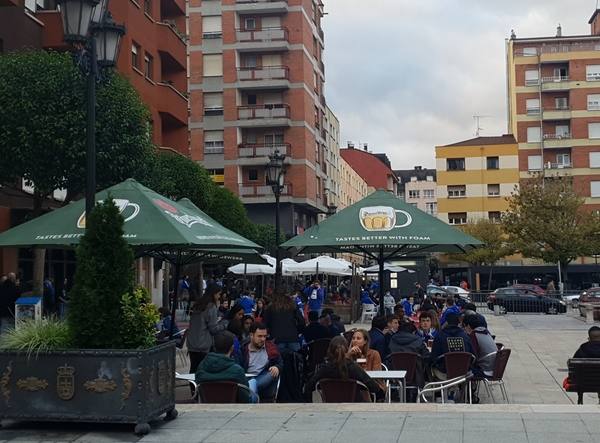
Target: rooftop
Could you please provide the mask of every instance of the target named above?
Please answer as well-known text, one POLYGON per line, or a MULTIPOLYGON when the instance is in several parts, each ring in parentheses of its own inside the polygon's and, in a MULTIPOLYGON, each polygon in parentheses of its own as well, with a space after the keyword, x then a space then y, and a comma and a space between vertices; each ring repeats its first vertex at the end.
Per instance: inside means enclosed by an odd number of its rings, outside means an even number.
POLYGON ((517 142, 512 134, 505 134, 501 136, 482 136, 458 142, 451 144, 441 146, 441 147, 464 146, 478 146, 491 145, 512 144, 516 144, 517 142))

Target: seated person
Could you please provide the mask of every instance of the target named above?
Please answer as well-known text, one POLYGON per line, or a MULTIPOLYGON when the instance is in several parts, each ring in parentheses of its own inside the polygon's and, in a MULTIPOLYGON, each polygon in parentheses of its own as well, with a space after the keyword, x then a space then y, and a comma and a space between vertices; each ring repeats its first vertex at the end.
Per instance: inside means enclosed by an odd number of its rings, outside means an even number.
POLYGON ((494 371, 497 348, 496 343, 487 329, 483 324, 480 318, 477 314, 466 315, 463 321, 464 330, 470 337, 476 359, 473 370, 473 372, 478 376, 492 377, 494 371))
POLYGON ((477 308, 475 304, 471 303, 466 303, 464 306, 464 310, 463 312, 465 316, 468 315, 477 315, 480 319, 480 321, 485 328, 488 328, 487 322, 484 316, 476 312, 477 308))
MULTIPOLYGON (((195 379, 197 383, 222 381, 231 381, 248 387, 248 381, 241 366, 231 359, 231 355, 233 351, 234 335, 225 331, 215 336, 214 341, 215 352, 209 352, 199 365, 195 375, 195 379)), ((251 400, 247 391, 240 389, 238 392, 238 403, 249 403, 251 400)), ((252 402, 257 402, 254 397, 252 402)))
POLYGON ((374 393, 377 397, 381 399, 385 397, 385 392, 378 383, 369 377, 363 369, 348 357, 348 344, 345 338, 341 336, 337 336, 332 339, 327 352, 326 364, 320 367, 305 385, 305 398, 310 403, 312 399, 312 393, 316 386, 317 382, 323 379, 350 379, 359 381, 366 385, 370 393, 374 393))
POLYGON ((464 308, 467 303, 460 295, 456 294, 454 296, 455 301, 455 305, 459 307, 461 310, 464 309, 464 308))
POLYGON ((372 326, 369 331, 370 341, 370 348, 379 352, 381 360, 384 360, 386 357, 388 352, 386 342, 387 325, 386 318, 382 316, 377 316, 372 319, 372 326))
POLYGON ((401 324, 397 333, 393 335, 390 341, 389 348, 390 353, 401 352, 406 352, 415 353, 424 358, 428 357, 430 353, 421 337, 415 334, 416 330, 415 326, 411 323, 404 323, 401 324))
POLYGON ((334 310, 330 308, 325 308, 322 310, 322 314, 328 314, 330 318, 331 322, 331 328, 334 332, 334 335, 340 335, 346 332, 346 328, 339 315, 335 314, 334 310))
POLYGON ((276 345, 271 341, 267 339, 267 330, 265 325, 261 323, 254 323, 250 329, 250 341, 241 347, 241 365, 247 375, 249 373, 249 386, 252 392, 256 393, 262 398, 273 398, 275 393, 280 372, 283 366, 283 361, 276 345))
POLYGON ((391 339, 394 334, 398 332, 399 327, 400 323, 398 316, 391 314, 386 316, 387 328, 384 330, 385 334, 385 349, 389 354, 389 344, 391 339))
POLYGON ((414 298, 415 297, 411 296, 407 298, 404 298, 401 302, 402 307, 403 305, 404 312, 406 317, 411 317, 414 313, 413 309, 414 305, 414 298))
POLYGON ((172 321, 171 313, 168 308, 162 307, 158 309, 160 316, 161 320, 157 326, 160 332, 160 336, 166 339, 172 336, 174 340, 175 339, 181 339, 180 329, 178 328, 177 323, 172 321))
POLYGON ((309 343, 316 340, 328 338, 332 338, 331 330, 319 322, 319 315, 317 311, 309 311, 308 316, 309 324, 305 327, 303 335, 306 342, 309 343))
POLYGON ((432 365, 433 375, 439 380, 447 380, 445 362, 443 356, 449 352, 465 352, 474 353, 470 338, 463 329, 459 327, 459 314, 451 312, 446 317, 446 327, 440 330, 434 340, 430 357, 430 361, 432 365))
POLYGON ((427 311, 420 313, 419 318, 419 327, 416 333, 426 344, 429 340, 433 340, 437 334, 437 330, 433 326, 433 321, 432 314, 427 311))
POLYGON ((576 352, 572 358, 600 358, 600 327, 596 326, 592 326, 588 331, 588 336, 589 340, 581 345, 576 352))
POLYGON ((367 289, 363 289, 361 292, 361 304, 366 305, 377 305, 376 301, 372 298, 370 293, 367 289))
POLYGON ((455 314, 459 315, 461 311, 459 307, 455 304, 455 301, 453 297, 449 296, 446 300, 446 307, 441 316, 440 321, 441 328, 443 328, 447 325, 445 325, 447 317, 450 314, 455 314))
POLYGON ((370 337, 368 332, 364 329, 357 329, 353 334, 352 339, 348 353, 348 357, 359 364, 364 369, 368 371, 377 370, 382 370, 380 353, 369 348, 370 337), (364 359, 364 362, 357 362, 358 359, 364 359))
POLYGON ((334 326, 331 318, 330 314, 322 312, 322 313, 319 318, 319 323, 323 326, 328 329, 329 332, 331 337, 333 337, 337 335, 340 335, 337 328, 334 326))

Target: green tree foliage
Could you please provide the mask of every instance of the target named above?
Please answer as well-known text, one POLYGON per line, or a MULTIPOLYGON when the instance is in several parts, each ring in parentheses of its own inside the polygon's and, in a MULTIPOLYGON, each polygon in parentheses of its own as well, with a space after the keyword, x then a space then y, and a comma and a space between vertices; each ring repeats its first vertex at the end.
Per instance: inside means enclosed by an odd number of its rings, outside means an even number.
POLYGON ((584 208, 584 198, 577 195, 573 187, 572 179, 556 177, 548 178, 536 177, 523 183, 518 193, 514 193, 509 200, 509 209, 503 218, 504 231, 509 235, 509 242, 526 257, 541 259, 548 263, 559 263, 564 272, 570 262, 578 257, 591 255, 598 252, 600 229, 600 218, 584 208))
POLYGON ((215 185, 213 202, 206 212, 213 218, 227 228, 249 239, 256 238, 256 231, 255 227, 249 219, 245 207, 237 196, 227 189, 215 185))
POLYGON ((461 227, 464 232, 481 241, 484 245, 480 247, 463 254, 455 254, 451 257, 477 266, 484 265, 490 266, 488 285, 489 290, 491 285, 493 265, 499 260, 514 253, 514 249, 508 240, 502 225, 486 219, 478 219, 468 223, 461 227))
POLYGON ((121 305, 123 294, 132 293, 134 277, 134 261, 133 252, 123 237, 123 218, 111 198, 101 204, 97 205, 86 222, 87 228, 77 249, 77 266, 73 288, 70 294, 70 304, 68 314, 68 322, 75 341, 75 345, 82 348, 122 348, 122 342, 119 332, 121 317, 121 305))
MULTIPOLYGON (((86 90, 85 80, 69 54, 43 51, 27 51, 0 56, 0 159, 0 183, 11 183, 16 177, 22 177, 34 184, 37 205, 48 195, 57 188, 68 189, 68 199, 82 194, 85 186, 86 90)), ((96 127, 98 180, 99 188, 107 187, 135 175, 144 165, 152 146, 149 130, 149 113, 133 88, 125 79, 113 74, 107 81, 98 85, 97 98, 97 123, 96 127)))
POLYGON ((160 317, 157 308, 152 304, 147 289, 140 287, 129 293, 125 293, 121 300, 121 320, 119 323, 119 334, 121 338, 121 347, 128 349, 147 348, 153 346, 156 341, 154 330, 157 323, 160 317))
MULTIPOLYGON (((275 225, 270 225, 260 224, 255 226, 255 236, 251 240, 265 248, 268 253, 274 256, 276 252, 276 238, 275 225)), ((280 243, 285 242, 285 235, 282 233, 280 236, 280 243)))
POLYGON ((182 198, 187 198, 203 211, 207 211, 213 202, 216 186, 207 172, 202 166, 186 157, 173 152, 164 151, 153 154, 150 158, 148 170, 136 178, 143 184, 158 193, 174 200, 178 200, 182 198))

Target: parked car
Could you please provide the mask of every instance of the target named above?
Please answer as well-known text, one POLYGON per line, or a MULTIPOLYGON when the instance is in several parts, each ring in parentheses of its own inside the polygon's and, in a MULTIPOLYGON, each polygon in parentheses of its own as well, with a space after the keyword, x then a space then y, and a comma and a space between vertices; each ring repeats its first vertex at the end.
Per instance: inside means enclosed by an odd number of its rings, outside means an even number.
MULTIPOLYGON (((583 304, 587 304, 600 305, 600 288, 591 288, 580 293, 578 306, 581 317, 586 315, 585 308, 580 305, 583 304)), ((600 311, 595 310, 594 315, 594 320, 600 320, 600 311)))
POLYGON ((471 293, 469 291, 458 286, 444 286, 440 287, 442 288, 452 295, 454 295, 458 294, 462 299, 466 301, 470 301, 469 293, 471 293))
POLYGON ((531 284, 517 284, 509 286, 511 288, 528 290, 536 294, 544 295, 547 293, 544 289, 537 285, 531 284))
POLYGON ((510 287, 496 289, 488 298, 487 303, 489 310, 494 310, 494 306, 498 306, 506 312, 537 312, 551 314, 566 313, 566 304, 564 301, 551 298, 544 295, 538 294, 528 289, 510 287))
POLYGON ((452 294, 450 294, 450 292, 446 290, 442 287, 434 285, 428 285, 426 290, 427 294, 428 297, 439 298, 443 298, 447 297, 452 294))
MULTIPOLYGON (((568 304, 569 304, 575 309, 577 309, 579 301, 580 298, 582 294, 581 293, 579 294, 574 294, 562 295, 562 299, 568 304)), ((584 294, 587 291, 583 291, 584 294)))

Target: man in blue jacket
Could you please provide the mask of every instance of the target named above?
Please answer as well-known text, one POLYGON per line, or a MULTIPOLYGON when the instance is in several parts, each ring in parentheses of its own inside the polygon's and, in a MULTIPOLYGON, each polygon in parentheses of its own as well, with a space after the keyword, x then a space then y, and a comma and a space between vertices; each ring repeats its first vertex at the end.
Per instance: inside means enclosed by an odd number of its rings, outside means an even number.
POLYGON ((322 307, 324 300, 325 295, 323 289, 320 285, 320 281, 315 280, 312 285, 307 287, 304 291, 308 301, 309 311, 317 311, 319 315, 321 315, 322 307))
POLYGON ((459 315, 453 312, 446 314, 446 327, 440 330, 434 340, 430 357, 432 366, 433 374, 438 380, 447 380, 445 362, 443 356, 449 352, 467 352, 475 355, 469 335, 459 326, 459 315))
POLYGON ((440 324, 441 328, 444 328, 447 320, 447 316, 450 314, 455 314, 459 316, 461 312, 460 308, 455 304, 455 299, 451 296, 449 296, 446 300, 446 308, 442 314, 441 318, 440 319, 440 324))
POLYGON ((384 361, 388 354, 386 335, 386 328, 387 324, 386 317, 382 316, 375 316, 372 321, 372 326, 369 332, 370 343, 369 347, 379 352, 382 361, 384 361))

